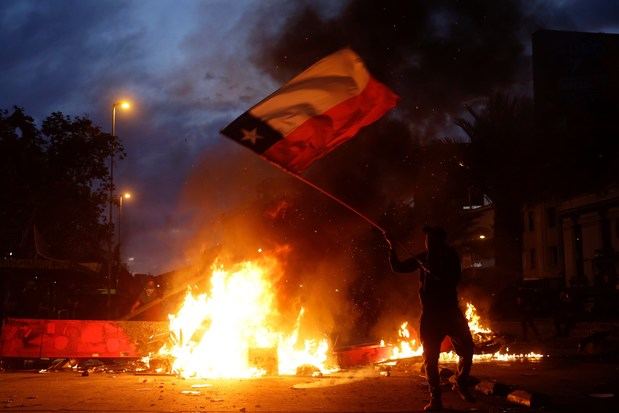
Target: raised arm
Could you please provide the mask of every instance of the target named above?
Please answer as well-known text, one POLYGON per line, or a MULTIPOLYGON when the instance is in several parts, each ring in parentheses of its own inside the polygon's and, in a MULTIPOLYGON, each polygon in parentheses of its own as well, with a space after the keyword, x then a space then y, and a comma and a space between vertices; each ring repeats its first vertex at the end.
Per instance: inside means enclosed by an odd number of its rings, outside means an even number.
POLYGON ((419 261, 418 257, 413 257, 402 261, 398 258, 397 254, 392 247, 390 250, 390 264, 393 272, 402 273, 406 273, 415 271, 420 268, 419 261))
POLYGON ((139 299, 135 301, 130 310, 131 315, 133 313, 140 307, 141 303, 139 299))

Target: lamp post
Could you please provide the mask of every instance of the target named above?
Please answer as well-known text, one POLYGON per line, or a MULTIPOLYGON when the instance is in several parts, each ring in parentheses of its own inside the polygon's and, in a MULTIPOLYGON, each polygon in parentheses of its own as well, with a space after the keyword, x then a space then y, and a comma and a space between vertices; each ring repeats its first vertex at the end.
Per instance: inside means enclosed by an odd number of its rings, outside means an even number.
MULTIPOLYGON (((109 236, 108 245, 107 282, 107 308, 108 318, 110 317, 111 303, 112 264, 113 256, 113 232, 109 236)), ((110 156, 110 176, 109 199, 109 223, 111 226, 113 217, 114 191, 114 149, 113 147, 110 156)), ((116 112, 117 108, 125 109, 125 110, 130 108, 130 103, 127 101, 121 100, 113 103, 112 108, 112 137, 116 138, 116 112)))

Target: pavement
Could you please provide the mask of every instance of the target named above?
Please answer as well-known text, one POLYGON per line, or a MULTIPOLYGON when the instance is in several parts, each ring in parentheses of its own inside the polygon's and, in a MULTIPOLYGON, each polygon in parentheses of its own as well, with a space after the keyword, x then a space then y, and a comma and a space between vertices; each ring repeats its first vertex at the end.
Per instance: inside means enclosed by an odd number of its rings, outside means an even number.
MULTIPOLYGON (((331 376, 319 378, 303 377, 265 377, 256 379, 218 380, 183 379, 175 376, 138 375, 128 372, 120 373, 97 368, 86 375, 74 370, 39 373, 38 369, 0 372, 0 409, 10 411, 184 412, 204 411, 249 412, 378 412, 420 412, 427 401, 427 385, 420 373, 420 359, 413 359, 401 362, 389 371, 371 366, 359 369, 338 372, 331 376)), ((472 373, 477 379, 494 381, 544 397, 542 407, 528 408, 508 402, 505 397, 476 394, 477 403, 462 402, 446 385, 443 400, 447 412, 588 412, 619 412, 619 360, 616 343, 604 343, 587 351, 577 351, 578 342, 589 333, 610 328, 606 325, 598 326, 583 326, 572 337, 558 339, 546 337, 527 342, 514 342, 510 351, 536 351, 551 355, 542 361, 482 362, 474 364, 472 373)), ((445 366, 455 370, 454 364, 445 366)), ((502 326, 507 329, 515 326, 502 326)))
MULTIPOLYGON (((318 411, 341 412, 370 412, 421 411, 427 400, 426 382, 419 374, 419 363, 413 362, 394 367, 390 376, 384 376, 374 367, 340 372, 333 376, 318 378, 296 377, 267 377, 256 379, 230 380, 212 380, 184 379, 173 376, 152 376, 127 373, 90 373, 87 377, 76 371, 39 373, 35 371, 0 372, 0 408, 9 411, 65 411, 166 412, 218 411, 239 412, 295 412, 318 411)), ((537 410, 511 404, 502 397, 477 395, 478 401, 473 404, 462 401, 448 389, 444 394, 444 403, 450 412, 529 412, 533 411, 556 412, 619 412, 619 363, 596 360, 549 360, 539 362, 495 362, 474 364, 473 374, 480 379, 495 380, 533 392, 545 394, 548 398, 546 406, 537 410)))

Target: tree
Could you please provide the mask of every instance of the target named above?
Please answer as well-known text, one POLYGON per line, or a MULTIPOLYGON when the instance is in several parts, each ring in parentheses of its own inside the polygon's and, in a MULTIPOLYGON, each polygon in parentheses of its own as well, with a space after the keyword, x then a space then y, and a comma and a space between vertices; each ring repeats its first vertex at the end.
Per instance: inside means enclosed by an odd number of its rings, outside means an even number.
POLYGON ((32 118, 17 106, 10 115, 6 110, 0 111, 0 183, 4 189, 0 209, 0 218, 5 227, 0 235, 0 253, 5 256, 12 252, 16 255, 31 255, 32 251, 25 250, 24 239, 35 226, 49 244, 49 253, 56 258, 75 260, 101 260, 104 256, 105 242, 113 231, 112 225, 106 221, 103 213, 108 200, 107 196, 111 183, 107 161, 111 155, 123 157, 124 152, 121 142, 95 125, 86 117, 70 117, 56 111, 46 118, 39 129, 32 118))
POLYGON ((502 94, 496 94, 490 98, 481 109, 467 108, 472 119, 459 118, 455 123, 464 130, 470 140, 467 156, 467 163, 470 168, 473 179, 493 201, 495 206, 495 244, 496 266, 504 269, 516 271, 521 270, 520 239, 522 231, 521 207, 525 201, 535 199, 544 180, 543 161, 550 149, 547 141, 537 137, 533 104, 528 98, 515 98, 502 94))

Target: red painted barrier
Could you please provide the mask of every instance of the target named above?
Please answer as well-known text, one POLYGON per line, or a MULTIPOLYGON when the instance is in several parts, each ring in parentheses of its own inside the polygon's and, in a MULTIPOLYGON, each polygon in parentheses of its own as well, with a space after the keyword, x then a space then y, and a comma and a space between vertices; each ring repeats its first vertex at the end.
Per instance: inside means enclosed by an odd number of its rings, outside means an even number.
POLYGON ((94 320, 50 320, 28 319, 10 319, 5 320, 0 337, 0 357, 39 358, 109 358, 140 357, 147 354, 149 345, 157 341, 157 336, 161 338, 166 336, 167 322, 145 322, 94 320))
MULTIPOLYGON (((362 345, 340 348, 335 350, 339 366, 342 368, 347 368, 377 363, 392 358, 393 346, 389 344, 382 346, 375 344, 371 344, 369 345, 362 345)), ((441 352, 453 351, 453 346, 449 337, 445 337, 441 344, 441 352)))
POLYGON ((337 358, 338 364, 341 368, 348 368, 358 366, 367 365, 380 362, 389 359, 392 351, 392 346, 388 345, 387 346, 373 345, 363 345, 359 346, 352 346, 335 350, 337 358))

